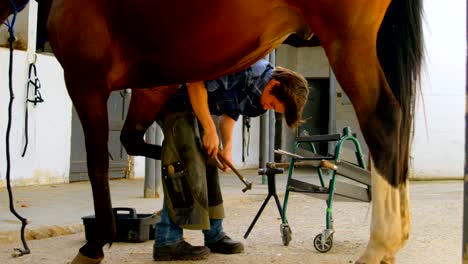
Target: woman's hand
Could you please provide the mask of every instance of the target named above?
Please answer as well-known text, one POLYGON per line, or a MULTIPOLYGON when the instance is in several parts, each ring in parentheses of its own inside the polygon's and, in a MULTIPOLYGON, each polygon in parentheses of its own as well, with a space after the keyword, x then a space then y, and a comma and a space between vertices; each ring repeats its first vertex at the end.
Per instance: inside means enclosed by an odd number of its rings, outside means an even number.
MULTIPOLYGON (((232 152, 230 148, 226 148, 221 150, 220 155, 227 161, 231 163, 229 164, 233 164, 232 161, 232 152)), ((229 166, 228 168, 227 164, 223 163, 223 169, 221 169, 225 172, 229 170, 229 166)))
POLYGON ((218 152, 219 140, 216 130, 212 130, 214 131, 204 131, 203 133, 203 137, 202 142, 205 149, 208 155, 209 156, 214 158, 217 156, 218 152))

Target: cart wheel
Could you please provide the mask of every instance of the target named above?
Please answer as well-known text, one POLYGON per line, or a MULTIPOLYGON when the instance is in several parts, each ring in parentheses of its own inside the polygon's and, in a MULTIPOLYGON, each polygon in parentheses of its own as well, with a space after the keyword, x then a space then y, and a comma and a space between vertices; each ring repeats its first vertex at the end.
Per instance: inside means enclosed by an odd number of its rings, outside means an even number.
POLYGON ((325 242, 322 245, 322 233, 319 233, 314 239, 314 246, 317 251, 321 253, 325 253, 329 251, 332 248, 333 244, 333 236, 331 235, 327 238, 325 242))
POLYGON ((288 246, 290 241, 291 241, 292 237, 291 238, 291 233, 292 233, 290 228, 288 224, 281 224, 281 231, 283 243, 284 246, 288 246))

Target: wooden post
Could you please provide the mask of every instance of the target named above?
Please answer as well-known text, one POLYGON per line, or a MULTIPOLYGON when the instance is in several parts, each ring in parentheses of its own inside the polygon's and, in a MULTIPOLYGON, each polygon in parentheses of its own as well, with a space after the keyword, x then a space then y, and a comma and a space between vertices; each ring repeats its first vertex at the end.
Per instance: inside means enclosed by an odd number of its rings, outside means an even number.
MULTIPOLYGON (((466 91, 465 98, 465 152, 464 187, 464 199, 463 222, 463 240, 462 249, 463 263, 468 264, 468 205, 468 170, 467 165, 468 143, 468 117, 467 113, 468 109, 468 85, 465 80, 465 87, 466 91)), ((467 2, 467 12, 466 31, 467 35, 465 35, 465 39, 468 35, 468 0, 467 2)), ((466 69, 466 76, 468 79, 468 67, 466 69)), ((468 58, 467 57, 466 65, 468 66, 468 58)))

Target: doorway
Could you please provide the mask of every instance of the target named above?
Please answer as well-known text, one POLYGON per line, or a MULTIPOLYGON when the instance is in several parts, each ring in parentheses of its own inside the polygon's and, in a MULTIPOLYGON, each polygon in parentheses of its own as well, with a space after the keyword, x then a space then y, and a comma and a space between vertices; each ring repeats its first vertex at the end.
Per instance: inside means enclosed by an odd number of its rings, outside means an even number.
MULTIPOLYGON (((109 151, 109 178, 112 179, 127 178, 129 171, 129 166, 128 155, 120 141, 120 132, 123 126, 127 113, 130 100, 131 89, 112 92, 108 101, 109 123, 109 141, 108 145, 109 151)), ((75 109, 73 107, 72 120, 71 153, 70 174, 70 182, 81 181, 85 181, 89 180, 87 169, 86 156, 86 151, 84 141, 84 136, 80 121, 75 109)))

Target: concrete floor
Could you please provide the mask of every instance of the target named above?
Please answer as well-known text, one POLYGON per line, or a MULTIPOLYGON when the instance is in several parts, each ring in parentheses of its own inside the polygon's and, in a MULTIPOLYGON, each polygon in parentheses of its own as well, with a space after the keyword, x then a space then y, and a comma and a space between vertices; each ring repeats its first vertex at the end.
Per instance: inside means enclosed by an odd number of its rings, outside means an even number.
MULTIPOLYGON (((325 207, 323 201, 299 194, 293 193, 288 204, 288 217, 293 233, 293 239, 288 247, 283 247, 279 231, 280 218, 272 200, 254 228, 248 240, 242 240, 246 245, 246 253, 236 256, 217 256, 209 259, 206 263, 269 263, 279 261, 283 263, 309 263, 315 259, 319 263, 348 263, 353 260, 364 250, 369 233, 370 207, 365 203, 336 203, 334 208, 335 226, 336 231, 334 248, 327 254, 319 254, 313 248, 311 239, 324 228, 325 207), (284 256, 288 261, 281 260, 284 256)), ((13 247, 19 247, 18 237, 20 224, 9 212, 6 189, 0 190, 0 227, 0 258, 10 263, 58 263, 56 258, 67 259, 73 256, 84 241, 84 235, 81 217, 93 214, 91 190, 88 181, 78 183, 14 188, 15 205, 19 213, 28 219, 27 236, 33 246, 32 254, 15 259, 9 257, 13 247), (39 262, 35 261, 40 254, 46 255, 39 262), (67 243, 60 242, 58 235, 67 243), (62 247, 68 247, 66 251, 62 247)), ((450 181, 448 182, 413 182, 410 187, 413 230, 408 245, 398 254, 398 263, 461 263, 463 181, 450 181)), ((229 209, 224 227, 236 238, 241 238, 258 210, 267 192, 267 186, 261 184, 261 176, 256 175, 256 170, 243 170, 243 174, 254 183, 254 189, 245 193, 241 193, 242 183, 231 173, 223 174, 221 178, 226 207, 229 209)), ((114 207, 133 207, 140 213, 150 213, 160 210, 163 199, 143 199, 143 180, 115 180, 110 183, 114 207)), ((151 263, 151 241, 139 244, 131 244, 119 243, 106 251, 106 263, 151 263), (129 254, 134 254, 135 258, 128 262, 123 260, 129 254)), ((286 174, 277 176, 277 185, 281 203, 283 198, 286 174)), ((200 237, 189 232, 185 235, 195 243, 200 242, 200 237)), ((297 177, 307 177, 303 172, 297 177)))

